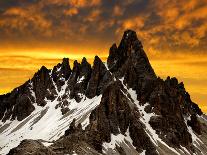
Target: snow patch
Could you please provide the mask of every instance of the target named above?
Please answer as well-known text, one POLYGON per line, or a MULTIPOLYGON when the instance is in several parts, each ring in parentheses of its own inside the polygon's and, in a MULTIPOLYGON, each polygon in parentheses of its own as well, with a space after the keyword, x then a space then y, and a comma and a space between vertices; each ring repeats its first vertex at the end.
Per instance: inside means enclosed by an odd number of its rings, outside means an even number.
POLYGON ((83 81, 85 78, 85 76, 80 77, 82 78, 78 78, 77 83, 79 83, 83 82, 83 81))
POLYGON ((146 150, 142 150, 144 151, 139 155, 145 155, 146 154, 146 150))
POLYGON ((125 143, 126 145, 130 145, 126 142, 129 142, 131 145, 132 146, 136 149, 133 145, 132 142, 133 144, 133 142, 129 134, 129 130, 128 128, 125 134, 126 135, 119 134, 117 135, 111 134, 111 142, 109 143, 104 142, 102 145, 103 147, 103 152, 107 152, 104 150, 108 150, 110 148, 114 150, 117 144, 119 146, 122 144, 120 143, 125 143))
POLYGON ((52 142, 42 142, 43 145, 47 147, 53 144, 52 142))

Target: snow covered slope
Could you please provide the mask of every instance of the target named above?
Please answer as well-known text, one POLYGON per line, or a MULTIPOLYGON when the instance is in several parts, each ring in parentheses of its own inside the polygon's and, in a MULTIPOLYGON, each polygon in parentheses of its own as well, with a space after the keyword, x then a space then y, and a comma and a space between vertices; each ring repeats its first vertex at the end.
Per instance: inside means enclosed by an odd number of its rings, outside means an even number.
MULTIPOLYGON (((1 122, 0 127, 0 154, 7 154, 11 148, 15 147, 24 139, 41 139, 47 142, 52 142, 53 140, 57 140, 60 136, 64 135, 65 130, 67 129, 74 118, 76 119, 78 123, 81 123, 84 127, 88 125, 90 112, 99 104, 101 99, 101 95, 100 95, 88 100, 84 95, 82 99, 78 104, 73 98, 72 100, 68 99, 69 104, 68 109, 69 107, 70 111, 64 115, 62 115, 60 107, 55 108, 58 103, 57 98, 53 101, 47 100, 47 104, 43 107, 41 107, 35 104, 35 110, 27 117, 23 121, 12 120, 14 121, 7 120, 5 123, 1 122)), ((63 92, 59 92, 60 96, 63 92)))

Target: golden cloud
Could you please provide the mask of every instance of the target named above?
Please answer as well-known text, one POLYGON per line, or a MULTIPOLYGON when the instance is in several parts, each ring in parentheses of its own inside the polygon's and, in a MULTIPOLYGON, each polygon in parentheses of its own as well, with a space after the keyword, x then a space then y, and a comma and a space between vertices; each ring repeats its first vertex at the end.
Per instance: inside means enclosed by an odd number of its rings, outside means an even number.
POLYGON ((164 0, 158 1, 152 0, 148 8, 154 11, 144 11, 137 15, 131 17, 127 19, 121 20, 118 22, 119 26, 117 28, 117 33, 115 34, 119 34, 126 29, 133 29, 137 31, 140 39, 144 41, 145 47, 164 51, 169 50, 175 48, 179 48, 176 50, 180 50, 184 47, 189 49, 200 46, 202 39, 206 36, 207 32, 207 25, 205 21, 207 21, 207 1, 203 0, 176 1, 164 0))
POLYGON ((97 6, 101 4, 101 0, 43 0, 39 2, 42 6, 53 5, 57 5, 61 6, 62 5, 74 7, 79 8, 88 7, 97 6))
POLYGON ((86 21, 93 22, 97 20, 98 20, 99 15, 100 17, 101 11, 102 10, 96 9, 94 10, 92 10, 86 18, 86 21))
POLYGON ((124 8, 122 8, 118 5, 115 5, 114 9, 113 7, 113 15, 118 16, 119 16, 123 15, 124 11, 124 8))
MULTIPOLYGON (((51 23, 50 21, 46 19, 42 13, 38 12, 32 8, 24 8, 12 7, 4 12, 3 14, 3 18, 0 18, 0 27, 4 28, 11 29, 11 31, 14 29, 23 33, 28 34, 33 33, 30 26, 32 25, 32 29, 33 28, 39 31, 45 35, 47 36, 51 36, 51 30, 50 32, 51 23)), ((13 35, 11 34, 7 33, 10 35, 13 35)))
POLYGON ((72 16, 78 14, 78 9, 76 8, 71 8, 69 9, 64 11, 64 14, 67 15, 72 16))

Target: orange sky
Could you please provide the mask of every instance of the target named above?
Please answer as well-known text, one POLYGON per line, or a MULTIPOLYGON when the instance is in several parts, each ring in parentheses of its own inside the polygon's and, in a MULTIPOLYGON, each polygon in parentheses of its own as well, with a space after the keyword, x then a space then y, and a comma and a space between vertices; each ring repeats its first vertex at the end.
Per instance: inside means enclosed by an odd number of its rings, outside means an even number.
POLYGON ((91 60, 96 54, 105 59, 108 55, 108 50, 114 42, 119 43, 124 30, 129 28, 135 30, 143 44, 146 52, 148 55, 151 63, 157 74, 163 78, 169 75, 177 77, 180 81, 184 81, 185 86, 190 93, 193 100, 199 104, 203 111, 207 112, 207 78, 207 19, 207 0, 176 0, 172 1, 168 0, 118 0, 114 1, 94 0, 0 0, 0 93, 5 93, 16 87, 24 82, 29 78, 43 65, 50 68, 59 62, 64 57, 68 57, 72 60, 79 59, 84 56, 91 60))

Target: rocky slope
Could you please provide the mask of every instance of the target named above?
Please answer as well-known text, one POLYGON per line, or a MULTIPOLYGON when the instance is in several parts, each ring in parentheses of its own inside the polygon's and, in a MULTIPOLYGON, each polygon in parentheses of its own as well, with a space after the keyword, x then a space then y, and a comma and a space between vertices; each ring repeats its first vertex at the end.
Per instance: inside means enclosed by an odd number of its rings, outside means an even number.
POLYGON ((62 63, 60 63, 50 70, 43 66, 33 77, 21 86, 15 89, 10 93, 0 96, 0 154, 8 154, 63 154, 129 154, 133 155, 140 154, 154 155, 161 154, 205 154, 207 151, 207 119, 198 106, 198 105, 191 101, 190 96, 186 91, 183 82, 179 83, 177 79, 168 77, 165 81, 157 77, 135 32, 131 30, 126 30, 119 45, 113 44, 109 52, 107 63, 103 63, 97 55, 92 66, 83 58, 81 63, 75 61, 72 70, 69 64, 69 60, 65 57, 62 63))

